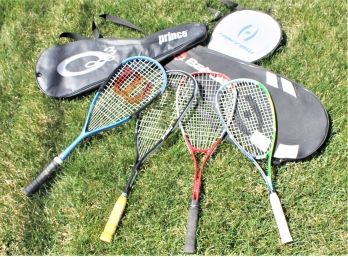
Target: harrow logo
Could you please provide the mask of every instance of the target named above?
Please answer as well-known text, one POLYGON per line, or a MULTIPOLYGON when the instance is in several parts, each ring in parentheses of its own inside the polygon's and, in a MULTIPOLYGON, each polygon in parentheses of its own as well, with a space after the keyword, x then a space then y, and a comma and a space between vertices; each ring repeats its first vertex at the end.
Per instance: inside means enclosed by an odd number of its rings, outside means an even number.
POLYGON ((245 26, 237 33, 236 34, 232 33, 227 34, 223 32, 219 32, 218 35, 220 36, 242 50, 248 53, 249 54, 254 54, 255 49, 255 43, 256 42, 252 43, 251 39, 255 38, 259 31, 258 27, 250 24, 245 26))
POLYGON ((239 42, 239 40, 236 40, 231 37, 230 36, 225 34, 221 32, 218 34, 223 37, 225 39, 229 41, 241 49, 249 53, 250 54, 254 54, 254 51, 250 48, 248 47, 244 44, 239 42))
POLYGON ((113 47, 108 47, 104 49, 104 52, 100 51, 89 51, 82 53, 74 55, 66 59, 59 63, 57 67, 57 71, 61 76, 66 77, 72 77, 86 74, 98 69, 103 66, 106 62, 112 61, 115 59, 115 55, 117 50, 113 47), (75 71, 69 70, 69 65, 73 63, 74 62, 80 61, 84 59, 90 59, 92 56, 98 60, 93 61, 89 61, 87 62, 82 66, 84 69, 77 71, 75 71))
POLYGON ((246 135, 250 136, 252 133, 255 129, 260 132, 263 132, 263 129, 264 123, 262 119, 262 116, 260 108, 256 101, 252 96, 253 95, 244 95, 243 98, 245 102, 244 110, 238 110, 235 114, 235 123, 242 133, 246 135), (253 131, 250 131, 251 128, 253 131))
POLYGON ((247 25, 240 30, 238 34, 238 38, 244 39, 242 40, 244 41, 248 41, 255 37, 258 32, 258 28, 252 26, 254 25, 249 24, 251 25, 247 25))
POLYGON ((160 45, 161 45, 166 42, 168 42, 179 39, 188 37, 187 30, 183 30, 185 31, 177 32, 172 32, 174 33, 169 32, 166 34, 160 35, 158 36, 159 44, 160 45))

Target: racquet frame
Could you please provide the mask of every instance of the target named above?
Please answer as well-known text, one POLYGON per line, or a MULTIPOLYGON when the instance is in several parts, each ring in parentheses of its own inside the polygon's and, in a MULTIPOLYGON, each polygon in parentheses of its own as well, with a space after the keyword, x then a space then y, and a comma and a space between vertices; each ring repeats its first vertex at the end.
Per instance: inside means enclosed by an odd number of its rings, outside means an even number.
MULTIPOLYGON (((250 79, 243 79, 239 79, 233 80, 227 83, 219 89, 216 95, 215 103, 222 123, 226 130, 229 136, 232 141, 242 153, 245 156, 254 164, 259 172, 265 183, 269 192, 269 197, 272 209, 278 229, 280 237, 282 243, 285 244, 289 243, 293 241, 285 216, 282 208, 280 200, 277 194, 274 189, 272 182, 272 158, 275 146, 276 138, 276 114, 271 96, 268 91, 266 87, 261 83, 257 81, 250 79), (267 97, 270 107, 272 115, 272 122, 273 130, 270 147, 265 155, 254 156, 245 149, 238 141, 229 128, 229 124, 226 124, 225 120, 222 116, 219 106, 219 96, 220 92, 230 85, 236 87, 238 93, 238 89, 237 82, 255 83, 260 88, 267 97), (261 167, 257 160, 266 158, 267 166, 267 174, 261 167)), ((238 102, 241 99, 237 97, 237 101, 236 105, 238 106, 238 102)), ((233 121, 229 118, 229 122, 233 121)), ((236 106, 235 110, 238 108, 236 106)))
MULTIPOLYGON (((197 83, 195 79, 189 74, 185 72, 177 70, 171 70, 167 71, 168 77, 172 74, 176 73, 180 73, 185 76, 193 82, 193 90, 191 96, 188 101, 186 107, 177 115, 175 120, 172 121, 170 125, 162 136, 156 143, 153 147, 148 150, 143 156, 140 155, 139 150, 139 143, 140 143, 138 130, 139 131, 140 122, 136 123, 135 135, 136 147, 136 159, 126 185, 121 195, 116 202, 103 231, 100 237, 101 240, 107 242, 111 242, 112 238, 115 233, 121 219, 127 203, 127 199, 128 195, 134 184, 136 178, 140 170, 140 168, 143 163, 148 157, 152 153, 159 148, 162 144, 169 136, 175 129, 181 120, 189 109, 195 97, 197 90, 197 83)), ((143 114, 139 113, 137 115, 137 119, 139 122, 139 117, 143 114)), ((176 91, 176 97, 178 94, 178 88, 176 91)))
MULTIPOLYGON (((86 138, 121 125, 129 120, 143 109, 153 101, 160 93, 164 91, 167 84, 167 79, 165 71, 161 64, 155 60, 151 58, 144 56, 135 56, 126 59, 122 61, 120 65, 112 72, 104 83, 99 89, 95 95, 90 105, 85 121, 82 131, 79 135, 62 153, 55 157, 33 181, 22 190, 25 195, 30 196, 39 190, 40 187, 53 175, 55 171, 71 153, 74 148, 82 141, 86 138), (162 79, 162 84, 158 91, 153 96, 149 101, 138 108, 135 112, 120 118, 112 122, 107 125, 101 127, 95 128, 89 131, 88 128, 89 127, 93 111, 105 87, 110 86, 109 84, 113 77, 124 66, 128 63, 136 60, 143 60, 148 62, 156 66, 160 70, 162 79)), ((118 84, 118 89, 120 86, 118 84)))
MULTIPOLYGON (((199 211, 199 204, 201 187, 203 176, 203 170, 205 165, 218 146, 221 142, 224 137, 225 137, 226 133, 221 124, 221 134, 217 136, 215 140, 211 142, 210 148, 204 149, 200 149, 194 146, 190 141, 189 136, 185 130, 182 124, 179 125, 181 129, 185 143, 190 153, 194 166, 194 173, 192 195, 191 203, 189 209, 188 216, 187 229, 185 238, 184 253, 196 253, 196 234, 198 225, 199 211), (200 160, 200 164, 198 164, 198 155, 203 155, 200 160)), ((226 82, 230 80, 225 74, 214 72, 196 72, 192 73, 192 77, 203 75, 209 76, 212 79, 219 83, 226 82)), ((212 99, 211 107, 215 109, 214 103, 214 99, 212 99)), ((201 86, 199 84, 199 89, 201 86)))

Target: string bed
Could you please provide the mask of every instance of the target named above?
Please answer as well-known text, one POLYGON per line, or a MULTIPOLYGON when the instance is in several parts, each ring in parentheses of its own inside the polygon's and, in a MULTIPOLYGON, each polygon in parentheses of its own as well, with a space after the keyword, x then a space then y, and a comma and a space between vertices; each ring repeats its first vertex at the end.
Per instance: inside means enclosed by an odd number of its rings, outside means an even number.
POLYGON ((193 96, 195 86, 194 81, 183 73, 175 72, 168 73, 168 85, 166 91, 147 108, 142 112, 137 122, 137 130, 138 152, 140 156, 144 156, 163 138, 166 133, 172 129, 176 121, 181 116, 180 112, 179 116, 176 111, 176 98, 179 98, 182 106, 181 112, 186 111, 185 110, 193 96))
MULTIPOLYGON (((252 136, 257 134, 267 138, 271 142, 274 132, 274 119, 272 111, 272 107, 267 95, 258 85, 250 81, 239 81, 234 83, 238 93, 237 101, 235 111, 232 119, 226 120, 225 121, 231 133, 238 143, 248 152, 255 157, 260 156, 264 156, 271 145, 270 143, 266 151, 261 150, 259 146, 258 148, 252 140, 251 141, 252 136)), ((231 116, 225 114, 223 115, 224 119, 231 116)), ((227 98, 222 100, 227 100, 227 98)))
POLYGON ((160 89, 163 85, 163 78, 161 69, 153 63, 146 60, 137 59, 129 62, 116 72, 101 90, 100 95, 95 104, 88 126, 89 131, 109 125, 134 113, 152 100, 155 95, 159 93, 160 89))
POLYGON ((227 81, 220 77, 213 74, 205 73, 197 73, 194 77, 197 81, 200 95, 197 100, 183 120, 182 119, 181 125, 183 132, 188 138, 193 147, 203 150, 205 149, 209 149, 214 141, 221 136, 224 130, 218 115, 216 111, 214 101, 216 92, 221 85, 227 81))

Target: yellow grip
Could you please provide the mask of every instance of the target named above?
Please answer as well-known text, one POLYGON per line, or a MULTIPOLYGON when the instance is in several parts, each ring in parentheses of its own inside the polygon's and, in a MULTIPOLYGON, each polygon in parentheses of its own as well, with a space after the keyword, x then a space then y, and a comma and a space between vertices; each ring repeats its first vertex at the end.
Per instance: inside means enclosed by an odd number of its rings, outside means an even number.
POLYGON ((127 201, 127 197, 123 195, 121 195, 115 204, 110 216, 100 237, 101 240, 107 242, 111 242, 112 238, 115 233, 117 227, 124 211, 127 201))

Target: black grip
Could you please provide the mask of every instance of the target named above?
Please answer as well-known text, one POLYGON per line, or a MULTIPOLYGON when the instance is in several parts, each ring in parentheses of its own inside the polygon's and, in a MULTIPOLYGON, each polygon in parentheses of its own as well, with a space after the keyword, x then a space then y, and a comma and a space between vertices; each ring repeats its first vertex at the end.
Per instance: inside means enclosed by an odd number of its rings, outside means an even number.
POLYGON ((37 192, 39 188, 40 188, 53 173, 59 165, 59 164, 57 161, 53 160, 52 162, 48 164, 42 172, 27 186, 22 190, 23 192, 26 196, 30 196, 36 192, 37 192))
POLYGON ((193 200, 189 209, 188 217, 187 230, 185 239, 184 252, 187 253, 195 253, 196 251, 196 234, 198 222, 199 206, 198 200, 193 200))

